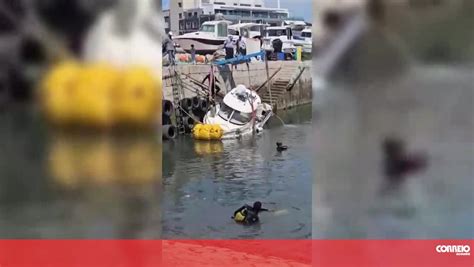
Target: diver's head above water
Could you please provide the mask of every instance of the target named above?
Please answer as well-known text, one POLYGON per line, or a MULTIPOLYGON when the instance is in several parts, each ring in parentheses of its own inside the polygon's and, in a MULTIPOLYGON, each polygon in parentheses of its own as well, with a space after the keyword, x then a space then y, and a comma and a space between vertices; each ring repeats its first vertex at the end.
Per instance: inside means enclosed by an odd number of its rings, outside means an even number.
POLYGON ((257 211, 261 210, 262 203, 260 201, 256 201, 255 203, 254 201, 253 208, 253 209, 257 211))

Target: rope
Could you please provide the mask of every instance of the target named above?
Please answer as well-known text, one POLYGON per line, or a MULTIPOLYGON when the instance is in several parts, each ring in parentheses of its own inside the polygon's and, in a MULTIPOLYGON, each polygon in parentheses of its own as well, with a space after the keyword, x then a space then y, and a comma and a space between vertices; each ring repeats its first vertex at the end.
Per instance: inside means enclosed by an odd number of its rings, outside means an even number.
POLYGON ((249 102, 252 110, 252 131, 255 132, 256 117, 256 113, 254 109, 253 102, 251 102, 251 96, 252 98, 251 94, 248 99, 249 102))
POLYGON ((195 116, 188 113, 185 109, 180 106, 182 105, 178 105, 179 108, 186 114, 190 117, 194 119, 193 120, 197 121, 201 123, 204 123, 199 120, 197 119, 196 118, 195 116))

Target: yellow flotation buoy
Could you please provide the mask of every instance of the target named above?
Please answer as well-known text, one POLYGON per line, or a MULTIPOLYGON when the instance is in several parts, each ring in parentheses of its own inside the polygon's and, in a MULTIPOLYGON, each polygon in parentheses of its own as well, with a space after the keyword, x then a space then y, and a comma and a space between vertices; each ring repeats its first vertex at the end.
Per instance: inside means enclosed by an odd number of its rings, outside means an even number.
POLYGON ((116 95, 117 99, 115 110, 115 114, 118 120, 127 124, 142 125, 150 125, 156 121, 160 114, 161 80, 157 80, 148 68, 134 67, 125 71, 120 81, 120 85, 117 89, 116 95))
POLYGON ((81 71, 77 80, 77 95, 73 107, 75 111, 75 115, 82 125, 89 125, 101 127, 108 127, 114 124, 114 119, 112 109, 113 100, 112 100, 113 90, 117 87, 119 74, 115 69, 110 66, 103 64, 96 64, 87 66, 81 71))
POLYGON ((76 85, 78 76, 81 70, 81 66, 75 62, 64 62, 55 67, 46 75, 41 84, 40 93, 40 99, 42 108, 48 119, 55 124, 66 124, 74 121, 74 107, 73 102, 77 95, 77 89, 76 85))
POLYGON ((217 124, 198 124, 194 126, 193 131, 193 137, 198 140, 221 140, 223 135, 223 129, 217 124))
POLYGON ((124 70, 118 69, 110 65, 98 63, 85 65, 75 62, 64 62, 53 67, 47 74, 41 84, 40 97, 41 105, 45 114, 50 121, 58 125, 70 124, 103 128, 126 125, 141 126, 151 126, 159 121, 161 110, 161 79, 155 76, 151 70, 145 67, 136 66, 127 68, 124 70))

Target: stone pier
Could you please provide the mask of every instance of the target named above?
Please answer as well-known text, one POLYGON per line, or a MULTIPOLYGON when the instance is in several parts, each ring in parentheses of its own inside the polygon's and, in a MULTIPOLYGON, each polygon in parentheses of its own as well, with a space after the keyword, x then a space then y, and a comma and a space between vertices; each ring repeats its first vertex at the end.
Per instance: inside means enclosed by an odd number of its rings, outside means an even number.
MULTIPOLYGON (((283 94, 275 101, 277 109, 285 109, 304 104, 311 103, 312 99, 311 76, 311 61, 298 62, 296 61, 269 61, 269 77, 273 76, 271 84, 276 80, 284 73, 288 76, 288 71, 304 68, 304 70, 297 81, 291 89, 283 94)), ((264 62, 250 62, 248 69, 246 64, 241 64, 231 70, 231 66, 226 66, 221 68, 217 68, 216 75, 222 93, 227 92, 239 84, 242 84, 249 88, 256 89, 262 86, 267 79, 266 67, 264 62)), ((184 91, 185 97, 192 97, 196 95, 196 90, 199 90, 199 86, 193 85, 192 80, 198 81, 202 82, 210 72, 211 68, 209 64, 199 64, 193 65, 189 64, 177 65, 177 68, 183 81, 186 85, 184 91)), ((163 99, 172 100, 172 90, 170 74, 168 67, 163 67, 163 99)), ((266 84, 259 92, 266 91, 266 84)), ((296 71, 294 76, 298 76, 296 71)))

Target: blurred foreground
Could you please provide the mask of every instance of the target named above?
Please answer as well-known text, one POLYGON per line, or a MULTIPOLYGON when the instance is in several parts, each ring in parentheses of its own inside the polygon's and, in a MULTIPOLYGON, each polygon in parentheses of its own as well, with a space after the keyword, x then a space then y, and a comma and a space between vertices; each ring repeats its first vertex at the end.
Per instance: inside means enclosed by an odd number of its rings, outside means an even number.
POLYGON ((155 133, 106 133, 69 131, 61 132, 48 130, 43 121, 30 108, 18 107, 0 115, 0 146, 3 152, 0 159, 0 238, 159 238, 161 230, 160 219, 161 157, 161 136, 155 133))
POLYGON ((474 121, 473 117, 474 83, 474 43, 472 31, 474 9, 471 1, 434 1, 435 5, 386 5, 385 15, 372 20, 368 30, 348 52, 325 88, 316 92, 314 101, 316 149, 313 195, 313 238, 369 238, 376 239, 431 238, 462 239, 474 237, 474 197, 472 191, 474 184, 474 121), (422 151, 428 156, 427 169, 391 182, 384 175, 382 141, 390 136, 396 136, 404 141, 410 150, 422 151))

